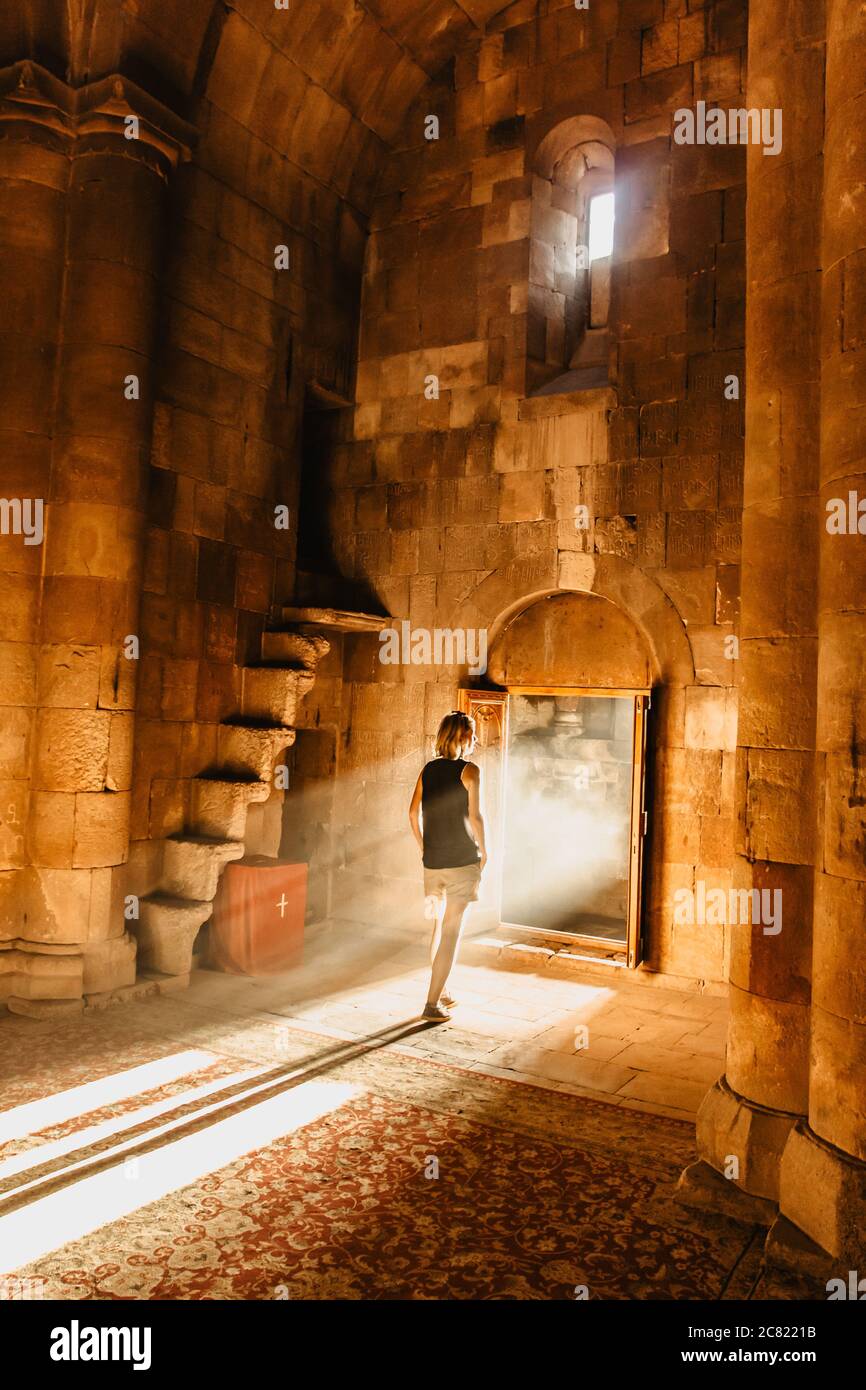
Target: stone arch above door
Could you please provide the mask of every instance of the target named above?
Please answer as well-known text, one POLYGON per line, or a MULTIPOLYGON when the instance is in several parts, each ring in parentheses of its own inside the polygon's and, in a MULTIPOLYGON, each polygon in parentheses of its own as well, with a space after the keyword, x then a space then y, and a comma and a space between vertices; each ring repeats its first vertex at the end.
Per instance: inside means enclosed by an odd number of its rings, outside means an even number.
POLYGON ((559 591, 545 596, 517 613, 500 631, 488 655, 488 676, 495 684, 506 686, 578 686, 611 689, 648 689, 653 683, 653 661, 651 651, 638 627, 626 613, 607 598, 585 592, 559 591))
POLYGON ((691 647, 686 628, 670 598, 646 572, 619 556, 560 552, 558 565, 555 556, 549 561, 520 561, 491 572, 462 602, 451 619, 450 627, 475 627, 487 631, 488 652, 492 652, 501 633, 518 615, 542 599, 562 593, 582 593, 611 601, 636 628, 648 648, 652 684, 659 682, 669 686, 693 685, 696 679, 691 647))

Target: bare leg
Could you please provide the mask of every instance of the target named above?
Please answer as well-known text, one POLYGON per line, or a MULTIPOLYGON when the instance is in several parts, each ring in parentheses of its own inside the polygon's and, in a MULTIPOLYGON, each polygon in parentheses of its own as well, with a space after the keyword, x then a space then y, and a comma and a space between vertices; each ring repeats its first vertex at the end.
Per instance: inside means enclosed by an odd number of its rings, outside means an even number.
POLYGON ((430 959, 432 968, 438 950, 441 937, 442 922, 445 910, 445 895, 443 894, 436 899, 436 909, 433 919, 433 928, 431 938, 430 959))
POLYGON ((441 921, 440 940, 432 962, 431 980, 427 1003, 436 1004, 447 982, 457 951, 465 912, 468 904, 461 900, 446 899, 445 911, 441 921))

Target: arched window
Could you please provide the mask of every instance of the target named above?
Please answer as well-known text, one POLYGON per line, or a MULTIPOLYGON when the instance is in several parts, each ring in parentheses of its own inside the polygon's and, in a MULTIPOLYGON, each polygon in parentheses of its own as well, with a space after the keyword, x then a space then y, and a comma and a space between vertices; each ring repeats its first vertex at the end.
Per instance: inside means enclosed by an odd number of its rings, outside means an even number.
POLYGON ((608 339, 607 334, 615 218, 614 157, 615 141, 611 129, 602 119, 585 115, 562 122, 543 139, 536 153, 531 232, 527 390, 572 390, 607 384, 608 339))
POLYGON ((589 270, 588 316, 588 329, 606 328, 608 319, 610 296, 610 267, 613 245, 615 214, 614 191, 595 193, 588 201, 588 234, 587 238, 589 270))

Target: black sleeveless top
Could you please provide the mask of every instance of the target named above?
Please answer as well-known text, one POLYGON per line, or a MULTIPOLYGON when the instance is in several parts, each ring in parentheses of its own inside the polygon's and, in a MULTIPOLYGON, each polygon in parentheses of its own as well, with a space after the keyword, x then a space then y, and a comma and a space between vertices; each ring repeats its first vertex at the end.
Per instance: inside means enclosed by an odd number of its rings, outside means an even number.
POLYGON ((475 843, 467 831, 466 822, 468 815, 468 792, 461 780, 462 771, 468 765, 465 759, 438 758, 427 763, 422 771, 422 818, 424 849, 423 860, 424 867, 435 869, 457 867, 477 864, 480 857, 475 843))

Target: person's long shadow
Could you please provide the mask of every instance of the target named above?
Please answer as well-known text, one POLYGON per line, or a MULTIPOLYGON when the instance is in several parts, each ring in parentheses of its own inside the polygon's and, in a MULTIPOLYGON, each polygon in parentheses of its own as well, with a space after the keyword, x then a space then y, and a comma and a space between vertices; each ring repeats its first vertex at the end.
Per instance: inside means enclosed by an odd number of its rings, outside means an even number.
POLYGON ((272 1068, 252 1078, 228 1084, 217 1093, 184 1103, 139 1125, 130 1127, 0 1181, 0 1208, 0 1218, 79 1181, 94 1176, 132 1158, 144 1156, 275 1097, 401 1039, 437 1025, 415 1017, 359 1039, 337 1043, 316 1054, 272 1068), (155 1126, 169 1125, 168 1132, 151 1133, 155 1126), (17 1190, 26 1182, 25 1191, 17 1190), (141 1143, 132 1143, 140 1135, 141 1143))
MULTIPOLYGON (((215 1007, 239 1014, 260 1010, 291 1018, 293 1009, 302 1008, 311 1002, 337 998, 350 986, 363 985, 370 988, 413 970, 429 971, 429 924, 425 924, 426 935, 411 938, 402 932, 365 932, 362 936, 345 930, 314 935, 304 943, 303 961, 288 970, 270 975, 230 976, 206 966, 193 973, 192 982, 199 983, 219 977, 221 990, 211 1003, 194 996, 173 995, 173 1000, 208 1010, 215 1007), (417 958, 410 965, 405 962, 405 952, 414 950, 417 958), (401 957, 401 965, 395 966, 396 957, 401 957)), ((463 947, 490 933, 487 921, 476 922, 471 913, 462 933, 463 947)), ((295 1026, 303 1028, 303 1021, 299 1019, 295 1026)))

